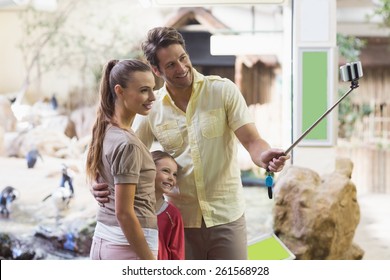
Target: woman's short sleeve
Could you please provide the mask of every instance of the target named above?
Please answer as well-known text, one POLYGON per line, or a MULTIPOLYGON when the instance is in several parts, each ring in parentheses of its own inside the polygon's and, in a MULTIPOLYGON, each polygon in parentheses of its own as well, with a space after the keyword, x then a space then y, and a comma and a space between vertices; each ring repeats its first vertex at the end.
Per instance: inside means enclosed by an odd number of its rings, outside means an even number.
POLYGON ((114 184, 137 183, 139 179, 142 162, 142 157, 140 149, 136 145, 128 143, 125 143, 118 146, 114 151, 112 159, 111 172, 114 178, 114 184))

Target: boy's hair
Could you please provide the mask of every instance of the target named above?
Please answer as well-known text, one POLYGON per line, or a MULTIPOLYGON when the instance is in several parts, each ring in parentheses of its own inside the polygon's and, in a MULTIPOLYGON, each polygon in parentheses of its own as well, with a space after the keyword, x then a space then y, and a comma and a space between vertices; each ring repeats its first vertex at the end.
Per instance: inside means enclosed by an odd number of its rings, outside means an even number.
POLYGON ((155 163, 164 158, 169 158, 173 160, 178 165, 176 162, 176 161, 173 156, 172 156, 168 153, 160 150, 156 150, 152 152, 151 152, 153 160, 155 163))

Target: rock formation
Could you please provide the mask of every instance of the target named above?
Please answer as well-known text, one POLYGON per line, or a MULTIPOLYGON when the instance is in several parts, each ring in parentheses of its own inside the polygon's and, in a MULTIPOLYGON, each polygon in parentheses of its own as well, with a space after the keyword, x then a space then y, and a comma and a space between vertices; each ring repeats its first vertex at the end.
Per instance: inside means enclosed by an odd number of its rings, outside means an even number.
POLYGON ((275 205, 273 213, 275 233, 295 255, 297 259, 310 260, 335 260, 362 259, 364 252, 359 246, 353 243, 354 234, 360 219, 360 211, 356 194, 356 187, 350 179, 353 166, 351 161, 347 159, 336 159, 336 170, 331 174, 321 177, 315 172, 307 168, 292 166, 286 169, 284 173, 280 176, 275 186, 275 205))

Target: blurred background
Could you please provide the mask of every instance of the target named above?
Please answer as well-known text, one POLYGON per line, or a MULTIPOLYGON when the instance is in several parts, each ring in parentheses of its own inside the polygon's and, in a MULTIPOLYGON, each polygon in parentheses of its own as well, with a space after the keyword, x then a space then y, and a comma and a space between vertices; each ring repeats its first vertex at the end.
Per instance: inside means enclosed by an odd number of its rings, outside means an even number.
MULTIPOLYGON (((253 4, 241 4, 237 1, 197 1, 198 6, 190 1, 116 0, 0 0, 0 189, 11 185, 21 192, 13 216, 15 224, 0 219, 1 232, 23 233, 21 224, 30 230, 38 224, 42 226, 37 232, 49 239, 59 238, 72 230, 68 227, 59 233, 55 230, 60 218, 74 220, 88 216, 93 220, 94 204, 84 179, 84 155, 89 141, 98 99, 98 86, 103 65, 112 58, 142 58, 140 44, 149 29, 156 26, 173 26, 183 34, 194 67, 206 75, 217 75, 228 78, 238 85, 249 107, 261 134, 272 146, 287 148, 305 128, 299 125, 301 107, 296 106, 300 69, 295 62, 303 50, 323 49, 330 56, 328 74, 328 106, 348 90, 349 84, 338 81, 338 67, 350 61, 362 61, 364 75, 356 94, 351 94, 333 113, 325 143, 308 143, 299 148, 301 152, 292 155, 292 163, 312 168, 321 175, 333 171, 335 158, 347 156, 353 163, 352 179, 361 197, 361 204, 373 204, 390 194, 390 107, 388 103, 390 92, 390 0, 284 1, 248 1, 253 4), (63 164, 73 173, 75 192, 73 207, 80 213, 77 218, 58 212, 58 207, 45 205, 43 199, 61 183, 63 164), (302 8, 314 2, 325 9, 323 19, 318 19, 318 26, 299 25, 299 17, 312 18, 311 10, 302 8), (315 36, 316 32, 329 34, 329 39, 324 45, 313 39, 307 45, 302 36, 315 36), (35 168, 28 168, 26 164, 27 153, 38 151, 35 168), (32 213, 36 213, 35 217, 25 218, 32 213), (46 213, 52 213, 44 219, 46 213)), ((240 149, 240 162, 243 173, 261 180, 264 175, 251 162, 246 151, 240 149)), ((265 220, 255 221, 267 231, 271 229, 270 212, 266 211, 265 220)), ((157 78, 157 88, 163 85, 157 78)), ((388 208, 379 211, 390 214, 388 208)), ((271 209, 267 200, 264 207, 271 209)), ((247 199, 257 197, 252 193, 247 199)))

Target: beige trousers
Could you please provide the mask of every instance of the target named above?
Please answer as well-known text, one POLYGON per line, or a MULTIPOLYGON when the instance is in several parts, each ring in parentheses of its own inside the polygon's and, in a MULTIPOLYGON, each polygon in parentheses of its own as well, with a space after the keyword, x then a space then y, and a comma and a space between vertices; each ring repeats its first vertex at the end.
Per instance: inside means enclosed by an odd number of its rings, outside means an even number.
POLYGON ((186 260, 247 260, 247 236, 245 216, 244 215, 235 221, 227 224, 206 228, 204 221, 202 222, 201 228, 185 228, 185 244, 186 260))

